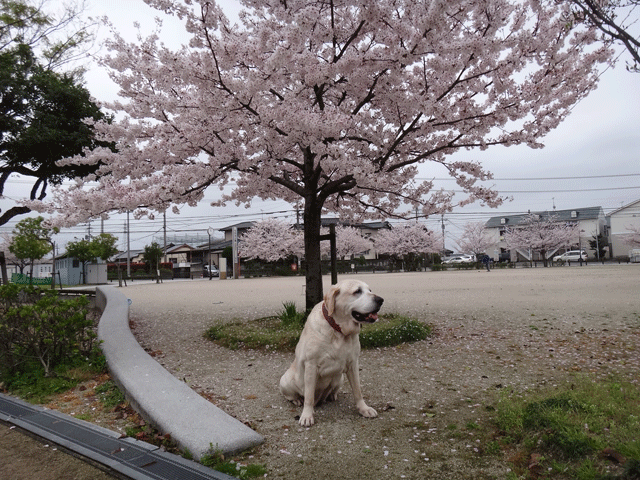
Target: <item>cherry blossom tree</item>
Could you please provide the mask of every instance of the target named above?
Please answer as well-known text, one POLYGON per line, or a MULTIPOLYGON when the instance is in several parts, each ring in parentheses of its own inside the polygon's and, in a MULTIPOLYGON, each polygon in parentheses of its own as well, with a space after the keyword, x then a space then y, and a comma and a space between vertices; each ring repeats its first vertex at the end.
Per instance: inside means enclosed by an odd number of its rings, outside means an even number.
POLYGON ((322 210, 339 212, 342 219, 388 218, 420 208, 425 216, 477 201, 483 205, 498 206, 503 201, 496 191, 480 182, 492 177, 479 163, 451 157, 458 150, 524 144, 539 149, 542 138, 567 116, 573 106, 595 88, 600 68, 612 58, 609 46, 598 41, 596 28, 567 21, 571 6, 550 0, 519 1, 515 0, 315 0, 241 0, 240 25, 232 25, 214 0, 145 0, 150 6, 181 19, 191 40, 177 51, 164 45, 157 33, 128 44, 116 31, 107 46, 113 53, 102 60, 119 86, 122 99, 109 105, 119 116, 118 122, 94 124, 104 141, 117 141, 117 152, 102 148, 66 162, 99 165, 96 175, 88 175, 69 190, 59 190, 47 210, 61 213, 58 225, 73 224, 114 211, 136 210, 140 214, 165 210, 173 203, 198 204, 209 185, 226 189, 218 205, 231 201, 248 204, 254 197, 303 203, 307 308, 322 300, 320 221, 322 210), (424 162, 454 178, 463 193, 458 197, 416 177, 424 162))
MULTIPOLYGON (((336 253, 338 258, 351 257, 349 256, 359 254, 371 249, 373 245, 371 241, 363 237, 358 229, 350 226, 338 226, 336 229, 336 253)), ((322 253, 326 255, 330 254, 328 249, 329 245, 327 241, 322 244, 322 253)))
MULTIPOLYGON (((276 261, 293 255, 301 257, 304 255, 304 233, 285 221, 271 218, 256 223, 240 238, 239 247, 240 255, 249 259, 258 258, 265 261, 276 261)), ((337 226, 336 231, 336 241, 337 257, 341 258, 363 252, 372 248, 372 242, 364 238, 356 228, 348 226, 337 226)), ((323 242, 321 251, 323 255, 330 255, 329 242, 323 242)), ((324 235, 330 232, 325 228, 320 232, 324 235)))
POLYGON ((640 247, 640 226, 636 225, 628 225, 626 228, 630 233, 622 235, 624 243, 633 247, 636 248, 640 247))
POLYGON ((470 222, 465 224, 464 229, 460 237, 456 242, 459 247, 461 252, 473 253, 477 259, 480 259, 480 254, 484 253, 488 253, 489 250, 495 243, 492 239, 483 222, 470 222))
POLYGON ((612 39, 623 46, 632 58, 627 67, 631 71, 640 73, 640 38, 638 34, 637 25, 639 20, 640 0, 569 0, 574 7, 574 20, 583 21, 595 26, 608 38, 612 39))
POLYGON ((520 221, 517 226, 507 228, 504 235, 505 241, 510 249, 530 250, 532 252, 538 252, 543 260, 544 267, 548 266, 547 257, 548 252, 563 246, 573 245, 577 243, 579 238, 579 227, 577 223, 558 222, 556 217, 552 215, 545 215, 529 214, 520 221))
POLYGON ((256 223, 243 234, 239 240, 239 252, 240 256, 250 259, 258 258, 265 261, 270 262, 276 261, 294 255, 301 255, 304 250, 303 242, 303 238, 300 232, 294 229, 293 226, 285 221, 271 218, 256 223))
POLYGON ((428 230, 424 225, 413 222, 395 226, 390 229, 385 229, 378 232, 375 238, 375 247, 378 253, 391 255, 409 262, 415 263, 415 256, 427 253, 434 253, 439 251, 442 244, 442 238, 441 234, 428 230))

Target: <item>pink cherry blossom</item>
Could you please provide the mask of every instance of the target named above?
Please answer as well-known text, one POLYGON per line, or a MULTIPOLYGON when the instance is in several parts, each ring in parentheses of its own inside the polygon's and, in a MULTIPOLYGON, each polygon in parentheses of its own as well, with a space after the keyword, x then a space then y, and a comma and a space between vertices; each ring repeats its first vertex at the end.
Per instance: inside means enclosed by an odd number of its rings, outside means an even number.
POLYGON ((293 226, 282 220, 274 219, 267 219, 256 223, 241 236, 239 244, 239 252, 241 256, 250 259, 257 258, 269 262, 276 261, 294 255, 301 255, 303 251, 303 240, 301 232, 293 228, 293 226))
POLYGON ((379 231, 375 238, 375 247, 378 253, 393 255, 400 257, 410 254, 433 253, 440 251, 442 246, 442 238, 441 234, 428 230, 424 225, 417 223, 407 223, 392 227, 391 229, 379 231))
POLYGON ((484 222, 470 222, 464 225, 464 229, 460 237, 456 242, 459 247, 461 252, 472 253, 478 257, 480 254, 488 252, 490 248, 494 246, 494 241, 488 231, 486 230, 484 222))

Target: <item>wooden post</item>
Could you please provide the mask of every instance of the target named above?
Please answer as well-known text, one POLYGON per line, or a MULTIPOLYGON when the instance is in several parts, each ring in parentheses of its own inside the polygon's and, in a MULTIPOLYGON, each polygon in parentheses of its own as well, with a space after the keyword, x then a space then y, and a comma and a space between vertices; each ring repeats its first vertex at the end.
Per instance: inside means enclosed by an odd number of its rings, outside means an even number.
POLYGON ((2 284, 5 285, 9 283, 6 265, 5 254, 3 251, 0 251, 0 267, 2 278, 1 276, 2 284))
POLYGON ((333 285, 338 282, 337 269, 337 256, 336 233, 335 224, 329 225, 330 233, 327 235, 321 235, 320 238, 321 241, 326 240, 330 240, 331 271, 331 284, 333 285))

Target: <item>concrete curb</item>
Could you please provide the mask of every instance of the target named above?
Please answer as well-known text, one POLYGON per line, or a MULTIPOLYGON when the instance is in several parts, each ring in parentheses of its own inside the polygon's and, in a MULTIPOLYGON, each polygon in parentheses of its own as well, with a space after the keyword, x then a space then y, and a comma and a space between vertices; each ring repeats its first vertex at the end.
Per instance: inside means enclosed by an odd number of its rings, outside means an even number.
POLYGON ((172 375, 143 350, 131 332, 129 326, 129 308, 128 299, 114 287, 101 287, 96 287, 96 306, 103 311, 98 328, 98 338, 112 376, 134 408, 147 421, 154 425, 163 433, 170 433, 181 449, 188 451, 198 460, 213 447, 227 454, 237 453, 262 443, 265 439, 259 434, 213 405, 172 375))

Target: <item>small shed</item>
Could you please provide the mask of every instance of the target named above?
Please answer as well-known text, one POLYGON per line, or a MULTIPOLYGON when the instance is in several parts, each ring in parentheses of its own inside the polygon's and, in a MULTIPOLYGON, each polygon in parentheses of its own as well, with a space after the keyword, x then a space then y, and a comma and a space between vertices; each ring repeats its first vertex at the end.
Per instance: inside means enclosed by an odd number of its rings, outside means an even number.
POLYGON ((85 271, 86 279, 83 278, 83 268, 81 261, 74 257, 64 256, 56 259, 56 281, 62 285, 75 285, 86 284, 90 285, 103 284, 107 284, 107 263, 89 263, 85 265, 85 271))

